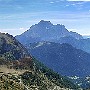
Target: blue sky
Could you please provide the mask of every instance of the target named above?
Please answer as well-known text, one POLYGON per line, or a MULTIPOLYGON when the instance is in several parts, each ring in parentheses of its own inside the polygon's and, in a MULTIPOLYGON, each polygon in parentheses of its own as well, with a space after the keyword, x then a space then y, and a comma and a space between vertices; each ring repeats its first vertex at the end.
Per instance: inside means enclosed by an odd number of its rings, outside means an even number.
POLYGON ((64 24, 68 30, 78 32, 79 34, 86 35, 90 35, 90 3, 88 0, 87 1, 67 0, 69 1, 55 0, 0 0, 0 31, 2 32, 6 32, 15 36, 16 35, 23 33, 25 31, 30 28, 30 26, 37 23, 41 20, 45 20, 50 21, 54 24, 64 24))

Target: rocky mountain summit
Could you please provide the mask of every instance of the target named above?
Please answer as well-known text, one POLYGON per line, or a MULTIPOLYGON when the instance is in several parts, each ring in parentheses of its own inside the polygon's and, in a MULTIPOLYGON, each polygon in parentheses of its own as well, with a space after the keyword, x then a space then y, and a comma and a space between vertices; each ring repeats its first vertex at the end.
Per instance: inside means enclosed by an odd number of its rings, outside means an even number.
POLYGON ((23 34, 16 36, 16 39, 20 41, 20 42, 24 44, 36 42, 43 41, 56 41, 60 39, 61 37, 65 37, 70 36, 75 38, 76 39, 82 39, 83 37, 79 34, 75 32, 68 31, 65 27, 65 26, 61 24, 60 26, 60 24, 54 25, 49 21, 47 21, 41 20, 39 23, 31 26, 30 29, 23 33, 23 34))

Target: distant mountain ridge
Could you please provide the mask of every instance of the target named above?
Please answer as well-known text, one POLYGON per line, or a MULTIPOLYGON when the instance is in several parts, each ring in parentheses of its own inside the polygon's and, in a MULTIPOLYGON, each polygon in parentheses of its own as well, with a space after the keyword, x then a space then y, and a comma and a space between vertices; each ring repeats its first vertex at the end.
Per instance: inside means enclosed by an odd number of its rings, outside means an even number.
POLYGON ((81 77, 90 75, 90 54, 87 53, 79 49, 77 49, 68 44, 65 43, 63 44, 48 42, 41 42, 37 43, 34 43, 28 46, 27 47, 27 48, 32 55, 46 65, 50 68, 51 68, 55 71, 62 74, 62 75, 71 76, 79 76, 81 77))
POLYGON ((56 41, 60 39, 61 37, 65 37, 70 36, 75 38, 76 39, 82 39, 83 37, 79 34, 75 32, 70 31, 72 32, 70 32, 66 29, 64 25, 59 25, 61 24, 54 25, 49 21, 47 21, 41 20, 39 23, 34 25, 30 27, 31 28, 22 34, 17 36, 16 35, 16 39, 18 39, 21 43, 25 44, 29 42, 30 43, 42 41, 51 41, 55 40, 56 41))
POLYGON ((41 20, 38 24, 32 25, 29 30, 26 31, 20 35, 16 36, 15 38, 19 41, 25 46, 31 43, 46 41, 58 43, 62 44, 63 43, 67 43, 78 49, 80 49, 86 52, 90 53, 90 38, 85 38, 81 35, 75 32, 69 31, 66 29, 64 25, 59 25, 61 24, 54 25, 49 21, 47 21, 41 20))

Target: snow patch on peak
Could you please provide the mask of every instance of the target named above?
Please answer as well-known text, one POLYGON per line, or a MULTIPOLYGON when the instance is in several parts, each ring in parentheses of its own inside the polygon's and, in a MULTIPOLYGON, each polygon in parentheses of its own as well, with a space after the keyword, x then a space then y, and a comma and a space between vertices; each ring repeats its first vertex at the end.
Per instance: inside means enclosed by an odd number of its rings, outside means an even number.
POLYGON ((46 29, 49 29, 47 26, 46 29))

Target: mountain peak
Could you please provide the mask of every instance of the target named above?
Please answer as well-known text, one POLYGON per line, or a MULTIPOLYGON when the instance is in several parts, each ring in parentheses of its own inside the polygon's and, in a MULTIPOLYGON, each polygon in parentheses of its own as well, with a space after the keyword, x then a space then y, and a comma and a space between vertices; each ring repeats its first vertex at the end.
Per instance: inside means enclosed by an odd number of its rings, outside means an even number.
POLYGON ((70 36, 74 37, 76 39, 82 39, 82 36, 77 33, 72 33, 67 30, 64 25, 60 24, 54 25, 49 21, 47 21, 41 20, 39 23, 32 26, 31 26, 29 30, 28 30, 24 33, 19 36, 16 36, 16 37, 21 43, 25 43, 30 42, 30 43, 42 41, 56 41, 56 43, 58 39, 59 41, 61 37, 65 37, 70 36))
POLYGON ((40 25, 53 25, 50 21, 46 21, 42 20, 37 24, 40 25))
POLYGON ((49 21, 42 20, 38 23, 43 23, 47 22, 48 23, 52 23, 49 21))

